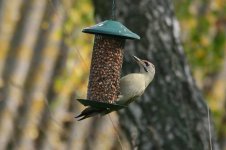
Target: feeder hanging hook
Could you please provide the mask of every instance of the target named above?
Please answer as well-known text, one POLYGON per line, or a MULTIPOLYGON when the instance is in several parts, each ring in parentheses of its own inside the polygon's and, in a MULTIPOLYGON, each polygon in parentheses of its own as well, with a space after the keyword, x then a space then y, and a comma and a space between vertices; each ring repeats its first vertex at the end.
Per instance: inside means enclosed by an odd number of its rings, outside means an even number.
POLYGON ((116 18, 116 4, 115 0, 113 0, 112 3, 112 20, 115 20, 116 18))

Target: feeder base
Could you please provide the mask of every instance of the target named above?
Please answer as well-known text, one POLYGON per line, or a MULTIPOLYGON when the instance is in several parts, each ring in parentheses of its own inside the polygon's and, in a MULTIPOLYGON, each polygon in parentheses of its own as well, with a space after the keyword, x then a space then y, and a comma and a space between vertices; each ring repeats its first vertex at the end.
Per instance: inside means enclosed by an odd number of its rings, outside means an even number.
POLYGON ((115 111, 119 110, 123 108, 127 108, 127 106, 117 104, 113 103, 112 104, 98 101, 93 100, 81 99, 77 99, 82 105, 86 106, 90 106, 95 108, 104 109, 115 111))

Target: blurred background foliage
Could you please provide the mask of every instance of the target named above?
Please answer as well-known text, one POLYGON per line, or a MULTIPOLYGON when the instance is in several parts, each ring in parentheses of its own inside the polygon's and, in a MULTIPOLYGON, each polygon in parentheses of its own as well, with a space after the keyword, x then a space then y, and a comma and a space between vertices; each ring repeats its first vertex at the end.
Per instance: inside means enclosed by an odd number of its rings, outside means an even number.
MULTIPOLYGON (((226 78, 226 58, 225 56, 226 50, 226 0, 217 0, 213 1, 207 0, 195 0, 197 1, 181 0, 183 1, 174 0, 175 8, 175 13, 179 20, 181 28, 181 37, 188 60, 198 85, 203 92, 207 100, 214 115, 214 120, 218 130, 223 129, 220 127, 224 118, 226 102, 226 78)), ((224 129, 226 132, 226 123, 224 129)), ((223 132, 222 130, 217 132, 223 132)))
MULTIPOLYGON (((93 39, 92 35, 84 34, 80 31, 85 27, 95 24, 94 17, 94 9, 90 0, 0 0, 0 112, 0 149, 33 149, 36 147, 43 149, 84 149, 95 143, 93 149, 109 149, 118 144, 116 137, 109 119, 105 117, 108 121, 99 121, 99 128, 92 126, 93 119, 77 124, 73 117, 83 107, 74 101, 75 97, 86 97, 87 84, 93 39), (89 140, 95 132, 87 134, 90 130, 98 132, 100 129, 106 132, 100 138, 100 142, 93 140, 91 144, 89 140), (80 142, 82 138, 84 142, 80 142)), ((203 92, 213 113, 219 141, 226 140, 226 43, 226 0, 174 0, 175 9, 175 13, 180 23, 181 29, 181 37, 185 51, 195 79, 200 88, 203 92)), ((113 112, 113 120, 117 125, 117 117, 113 112)))

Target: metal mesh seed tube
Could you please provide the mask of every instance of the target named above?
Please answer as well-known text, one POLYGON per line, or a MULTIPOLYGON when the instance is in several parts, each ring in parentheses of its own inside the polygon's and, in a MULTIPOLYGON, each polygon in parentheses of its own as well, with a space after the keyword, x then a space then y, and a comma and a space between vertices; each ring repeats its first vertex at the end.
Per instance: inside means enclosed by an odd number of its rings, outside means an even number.
POLYGON ((87 99, 99 101, 103 102, 112 103, 116 100, 119 94, 119 83, 123 57, 123 50, 125 43, 125 39, 115 36, 95 35, 91 64, 89 80, 87 96, 87 99))

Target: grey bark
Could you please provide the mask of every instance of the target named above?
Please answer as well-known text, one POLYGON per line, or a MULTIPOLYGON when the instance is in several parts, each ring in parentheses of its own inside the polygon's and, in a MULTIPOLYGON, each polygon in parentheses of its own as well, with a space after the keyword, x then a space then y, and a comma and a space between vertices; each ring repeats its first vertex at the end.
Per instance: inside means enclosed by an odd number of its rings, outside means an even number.
MULTIPOLYGON (((156 68, 156 74, 154 80, 148 88, 143 96, 135 103, 130 105, 129 108, 119 113, 122 130, 126 135, 131 146, 131 149, 154 150, 179 150, 183 149, 190 150, 210 150, 207 110, 207 106, 201 93, 198 89, 192 76, 179 38, 179 23, 175 17, 173 4, 171 0, 124 0, 122 1, 117 1, 117 19, 126 25, 130 29, 141 36, 141 41, 128 41, 126 45, 125 57, 123 67, 123 75, 135 71, 137 67, 135 63, 131 63, 132 59, 131 54, 152 61, 156 68)), ((95 14, 97 22, 102 21, 111 17, 111 1, 94 0, 95 14)), ((213 149, 217 150, 218 148, 213 128, 211 129, 213 149)), ((211 126, 213 126, 211 121, 211 126)))

